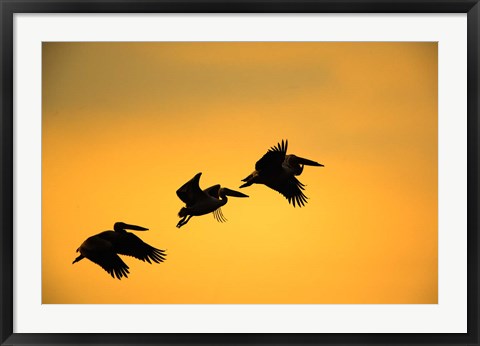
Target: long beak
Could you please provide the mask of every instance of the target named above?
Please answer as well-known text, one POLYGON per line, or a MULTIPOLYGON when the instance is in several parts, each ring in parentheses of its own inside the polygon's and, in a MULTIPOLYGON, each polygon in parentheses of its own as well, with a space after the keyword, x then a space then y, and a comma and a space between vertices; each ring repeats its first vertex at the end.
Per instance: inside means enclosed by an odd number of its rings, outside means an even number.
POLYGON ((319 166, 323 167, 324 165, 319 163, 305 158, 299 157, 297 155, 296 160, 299 164, 300 164, 312 166, 319 166))
POLYGON ((124 229, 134 230, 141 231, 145 231, 149 229, 147 228, 145 228, 140 226, 134 225, 124 224, 124 229))
POLYGON ((223 188, 225 195, 235 197, 249 197, 249 196, 240 192, 226 188, 223 188))
POLYGON ((83 255, 79 255, 77 258, 76 257, 72 263, 73 264, 83 259, 85 257, 83 255))

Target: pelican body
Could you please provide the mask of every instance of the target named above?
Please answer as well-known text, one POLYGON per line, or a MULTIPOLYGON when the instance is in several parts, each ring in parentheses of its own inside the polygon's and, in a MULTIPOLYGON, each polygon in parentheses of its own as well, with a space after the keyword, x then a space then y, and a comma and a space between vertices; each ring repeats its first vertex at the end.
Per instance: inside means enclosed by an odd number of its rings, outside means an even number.
POLYGON ((177 227, 180 228, 188 222, 192 216, 201 216, 209 213, 213 213, 215 219, 220 222, 227 221, 220 208, 226 204, 228 200, 227 196, 238 197, 249 197, 242 193, 222 187, 218 184, 201 191, 199 184, 199 181, 202 173, 200 172, 195 175, 191 180, 186 183, 176 191, 177 195, 187 206, 181 208, 178 215, 181 219, 177 224, 177 227))
POLYGON ((166 255, 163 250, 157 249, 144 242, 134 234, 126 231, 125 229, 141 231, 145 231, 149 229, 139 226, 126 224, 122 222, 118 222, 114 224, 114 230, 108 230, 87 238, 76 251, 81 254, 74 260, 72 264, 86 258, 95 263, 101 267, 114 278, 120 279, 123 277, 127 278, 129 273, 129 268, 123 260, 118 255, 120 254, 134 257, 142 261, 159 263, 164 261, 166 255))
POLYGON ((324 165, 314 161, 291 154, 287 155, 288 140, 283 141, 276 146, 271 147, 263 157, 255 163, 255 171, 241 181, 246 182, 239 187, 242 188, 247 187, 253 184, 263 184, 280 193, 295 207, 297 205, 300 207, 304 206, 308 198, 303 192, 305 185, 300 182, 295 176, 299 176, 303 171, 305 165, 310 166, 318 166, 323 167, 324 165))

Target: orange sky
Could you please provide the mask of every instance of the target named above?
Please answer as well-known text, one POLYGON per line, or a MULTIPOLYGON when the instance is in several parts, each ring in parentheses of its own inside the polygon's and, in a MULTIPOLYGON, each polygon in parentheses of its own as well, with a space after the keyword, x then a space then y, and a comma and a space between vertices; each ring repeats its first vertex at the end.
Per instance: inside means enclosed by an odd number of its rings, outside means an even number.
POLYGON ((315 43, 43 43, 42 192, 42 303, 277 303, 437 303, 437 43, 315 43), (236 190, 261 156, 281 139, 289 139, 289 152, 321 162, 325 167, 306 167, 299 180, 304 183, 309 201, 305 208, 293 208, 279 193, 257 184, 242 190, 249 199, 231 199, 222 210, 229 222, 217 223, 211 214, 193 218, 181 229, 175 228, 182 203, 174 192, 198 172, 203 172, 200 183, 203 188, 218 183, 236 190), (146 242, 168 252, 167 262, 152 265, 124 256, 131 274, 119 282, 87 259, 72 265, 77 247, 90 236, 111 228, 116 220, 148 227, 149 232, 136 232, 146 242))

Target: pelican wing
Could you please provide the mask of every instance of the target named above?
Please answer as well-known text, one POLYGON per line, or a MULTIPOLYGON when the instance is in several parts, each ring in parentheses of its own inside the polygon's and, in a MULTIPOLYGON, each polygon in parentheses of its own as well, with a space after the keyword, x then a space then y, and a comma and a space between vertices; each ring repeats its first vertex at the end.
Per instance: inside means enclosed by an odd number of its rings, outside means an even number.
POLYGON ((109 241, 94 236, 87 239, 79 248, 80 253, 87 258, 101 267, 114 278, 120 279, 124 277, 128 278, 129 268, 115 252, 112 245, 109 241))
POLYGON ((281 143, 277 143, 277 145, 270 148, 269 151, 269 152, 273 152, 277 151, 282 152, 286 154, 288 146, 288 140, 282 140, 282 142, 281 143))
POLYGON ((297 204, 300 207, 304 206, 307 202, 307 197, 303 192, 304 188, 304 184, 303 184, 297 179, 292 175, 290 178, 284 181, 275 183, 266 183, 267 186, 275 190, 280 193, 287 198, 288 202, 294 205, 294 208, 297 204))
POLYGON ((153 247, 146 243, 142 241, 139 237, 132 233, 128 233, 120 239, 114 244, 116 252, 120 254, 134 257, 140 260, 145 261, 149 263, 154 262, 159 263, 164 261, 166 255, 164 251, 153 247))
POLYGON ((188 207, 192 205, 200 198, 204 197, 204 192, 200 189, 199 184, 200 177, 202 173, 198 173, 190 180, 182 186, 176 191, 177 196, 185 203, 188 207))
POLYGON ((100 266, 106 271, 114 278, 120 279, 123 277, 128 278, 129 268, 118 255, 113 252, 107 252, 109 253, 98 254, 95 256, 87 257, 93 262, 100 266))
POLYGON ((271 170, 280 169, 283 162, 284 162, 288 145, 288 141, 282 141, 283 142, 277 144, 277 146, 271 147, 267 152, 260 160, 256 162, 255 169, 258 171, 267 170, 271 170))
POLYGON ((219 191, 221 186, 219 183, 208 188, 203 190, 204 193, 218 199, 219 197, 219 191))

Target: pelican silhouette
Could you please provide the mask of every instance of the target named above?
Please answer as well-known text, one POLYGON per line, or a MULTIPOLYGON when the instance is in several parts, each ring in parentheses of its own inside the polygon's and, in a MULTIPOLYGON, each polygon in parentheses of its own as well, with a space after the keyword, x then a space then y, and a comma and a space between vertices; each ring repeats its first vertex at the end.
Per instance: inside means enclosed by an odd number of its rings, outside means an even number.
POLYGON ((125 229, 141 231, 145 231, 149 229, 139 226, 126 224, 122 222, 116 222, 114 225, 114 230, 105 231, 86 239, 76 251, 81 254, 74 260, 72 264, 86 258, 100 266, 114 278, 128 277, 129 272, 129 268, 118 255, 120 254, 134 257, 138 259, 149 263, 154 262, 159 263, 164 261, 166 255, 163 250, 157 249, 144 242, 134 234, 126 231, 125 229))
POLYGON ((308 199, 303 192, 305 185, 300 182, 295 176, 300 175, 303 171, 304 165, 313 166, 324 166, 323 164, 291 154, 286 156, 288 144, 288 140, 283 141, 276 146, 271 147, 263 157, 255 163, 255 171, 241 181, 246 182, 239 187, 242 188, 255 184, 263 184, 280 193, 287 198, 288 202, 293 204, 294 208, 297 204, 300 207, 304 206, 308 199))
POLYGON ((214 218, 221 223, 227 221, 222 212, 221 207, 226 204, 228 200, 227 196, 238 197, 249 197, 242 193, 222 187, 218 184, 203 190, 199 187, 199 181, 202 173, 200 172, 195 175, 191 180, 186 183, 176 191, 177 195, 186 205, 186 207, 182 207, 177 215, 182 219, 177 223, 177 227, 180 228, 188 222, 192 216, 198 216, 207 214, 213 212, 214 218))

